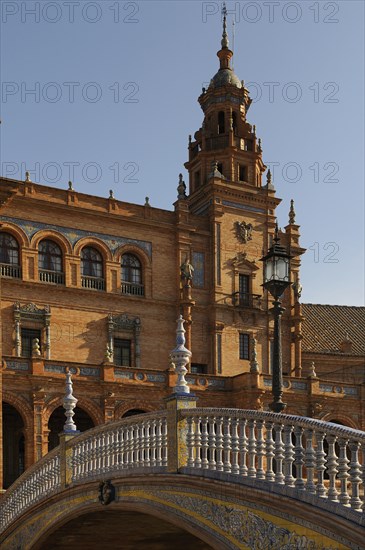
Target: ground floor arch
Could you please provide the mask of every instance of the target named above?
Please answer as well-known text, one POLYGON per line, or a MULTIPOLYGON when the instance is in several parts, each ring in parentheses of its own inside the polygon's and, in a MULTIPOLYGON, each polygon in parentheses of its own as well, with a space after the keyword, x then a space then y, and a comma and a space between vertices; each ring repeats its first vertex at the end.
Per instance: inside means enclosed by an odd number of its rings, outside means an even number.
MULTIPOLYGON (((59 435, 63 430, 64 425, 66 421, 65 410, 62 406, 58 406, 51 414, 48 423, 48 428, 49 432, 48 439, 48 452, 50 451, 59 445, 59 435)), ((75 413, 73 418, 78 430, 82 432, 94 427, 94 422, 88 413, 80 407, 76 407, 74 411, 75 413)))
POLYGON ((22 474, 25 468, 25 427, 23 419, 21 415, 15 407, 7 402, 2 402, 3 426, 3 487, 6 489, 22 474))

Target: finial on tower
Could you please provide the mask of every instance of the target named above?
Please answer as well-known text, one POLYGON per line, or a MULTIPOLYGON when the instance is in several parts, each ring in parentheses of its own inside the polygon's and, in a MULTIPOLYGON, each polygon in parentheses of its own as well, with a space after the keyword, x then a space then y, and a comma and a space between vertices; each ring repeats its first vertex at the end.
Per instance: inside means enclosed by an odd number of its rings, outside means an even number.
POLYGON ((65 415, 67 419, 63 430, 64 433, 78 433, 76 425, 74 421, 73 422, 74 410, 78 401, 73 394, 73 390, 72 377, 70 372, 67 368, 66 375, 66 394, 63 400, 63 406, 65 410, 65 415))
POLYGON ((225 2, 224 1, 222 9, 223 21, 223 31, 221 43, 222 48, 227 48, 229 47, 229 43, 227 31, 227 10, 225 2))
POLYGON ((292 198, 290 202, 289 220, 289 222, 290 226, 291 225, 295 224, 295 218, 296 214, 294 208, 294 201, 292 198))

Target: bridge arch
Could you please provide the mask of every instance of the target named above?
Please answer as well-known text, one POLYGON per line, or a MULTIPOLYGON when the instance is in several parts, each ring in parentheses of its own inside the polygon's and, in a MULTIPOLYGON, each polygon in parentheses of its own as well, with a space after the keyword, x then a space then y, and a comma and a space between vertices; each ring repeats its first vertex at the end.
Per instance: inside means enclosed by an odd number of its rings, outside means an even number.
MULTIPOLYGON (((133 536, 133 528, 140 530, 139 517, 151 518, 144 528, 153 525, 155 533, 159 535, 160 550, 170 550, 172 542, 165 539, 166 534, 166 524, 171 527, 171 534, 179 534, 183 536, 182 542, 186 542, 185 548, 190 547, 199 550, 227 550, 231 547, 223 539, 219 540, 206 528, 202 527, 198 522, 190 521, 180 516, 176 510, 168 508, 157 502, 147 502, 142 500, 133 502, 124 501, 112 503, 109 507, 102 506, 99 502, 87 502, 75 511, 72 507, 72 495, 71 498, 71 506, 66 507, 65 514, 50 525, 49 529, 45 530, 32 547, 32 550, 45 550, 51 547, 50 541, 54 540, 57 532, 57 539, 62 532, 66 531, 68 536, 73 536, 73 545, 81 550, 89 550, 93 549, 89 541, 84 546, 83 536, 78 537, 78 525, 82 525, 86 521, 88 525, 87 529, 93 534, 91 520, 97 515, 98 519, 106 522, 102 530, 108 529, 110 537, 116 542, 120 536, 120 527, 124 517, 129 516, 129 527, 128 532, 123 531, 123 541, 128 542, 128 537, 133 536), (108 521, 112 513, 117 523, 108 521), (134 526, 131 514, 135 515, 136 522, 134 526), (194 547, 188 543, 195 541, 194 547), (116 528, 114 533, 109 531, 116 528)), ((134 491, 141 491, 146 483, 145 479, 134 479, 134 491)), ((100 540, 100 520, 95 527, 96 540, 100 540)), ((94 488, 88 487, 96 493, 99 488, 94 484, 94 488)), ((153 537, 154 533, 146 533, 149 539, 153 537)), ((155 486, 156 489, 164 487, 163 483, 155 486)), ((143 539, 139 541, 141 545, 135 547, 143 547, 143 539)), ((140 533, 141 538, 145 533, 140 533)), ((76 498, 80 501, 80 495, 76 498)), ((58 501, 58 509, 61 502, 58 501)))

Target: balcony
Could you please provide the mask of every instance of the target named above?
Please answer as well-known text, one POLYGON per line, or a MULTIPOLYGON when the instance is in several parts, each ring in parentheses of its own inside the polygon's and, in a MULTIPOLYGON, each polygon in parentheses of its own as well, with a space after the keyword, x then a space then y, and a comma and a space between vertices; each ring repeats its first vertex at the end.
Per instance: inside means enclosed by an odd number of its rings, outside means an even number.
POLYGON ((207 138, 206 141, 206 147, 207 151, 213 150, 224 149, 228 147, 229 143, 228 136, 222 135, 224 136, 219 136, 211 138, 207 138))
POLYGON ((64 273, 55 271, 43 270, 39 270, 39 280, 42 282, 50 284, 54 284, 63 285, 65 284, 64 273))
POLYGON ((83 288, 96 290, 101 291, 105 290, 105 281, 103 278, 88 276, 82 276, 81 279, 83 288))
POLYGON ((121 285, 121 294, 125 295, 140 296, 144 296, 144 285, 140 284, 126 282, 122 282, 121 285))
POLYGON ((262 296, 260 295, 245 293, 236 292, 232 296, 232 304, 237 307, 245 308, 258 309, 262 309, 262 296))
POLYGON ((0 273, 1 277, 10 278, 21 278, 21 267, 16 265, 8 264, 0 264, 0 273))

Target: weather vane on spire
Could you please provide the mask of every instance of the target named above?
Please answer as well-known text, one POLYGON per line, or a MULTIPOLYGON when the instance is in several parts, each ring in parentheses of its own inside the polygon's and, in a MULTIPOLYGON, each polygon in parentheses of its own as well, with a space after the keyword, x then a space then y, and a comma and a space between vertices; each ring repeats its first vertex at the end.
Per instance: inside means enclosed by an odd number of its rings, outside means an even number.
POLYGON ((221 42, 222 48, 228 48, 229 44, 227 32, 227 11, 226 4, 227 3, 223 2, 222 12, 223 18, 223 31, 222 40, 221 42))

